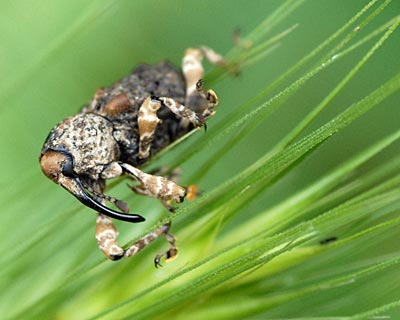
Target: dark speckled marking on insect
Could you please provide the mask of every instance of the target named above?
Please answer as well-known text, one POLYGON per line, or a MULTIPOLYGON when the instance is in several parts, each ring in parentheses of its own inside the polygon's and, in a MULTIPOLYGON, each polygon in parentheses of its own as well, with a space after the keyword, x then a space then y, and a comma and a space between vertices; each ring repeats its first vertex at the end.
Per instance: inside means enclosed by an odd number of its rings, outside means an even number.
POLYGON ((131 222, 140 222, 145 220, 142 216, 128 213, 129 209, 125 202, 105 194, 105 180, 126 174, 139 184, 130 188, 136 193, 157 198, 170 210, 175 209, 170 205, 171 201, 178 203, 183 201, 188 190, 180 186, 164 177, 145 173, 139 169, 141 165, 162 149, 195 127, 205 126, 205 119, 214 114, 219 100, 213 90, 203 91, 203 72, 202 61, 204 56, 214 64, 225 65, 223 58, 208 47, 187 49, 182 65, 182 72, 167 62, 162 62, 156 65, 140 65, 129 75, 109 87, 101 88, 96 91, 92 100, 81 112, 64 120, 52 129, 45 142, 41 152, 40 161, 42 170, 46 176, 63 187, 84 204, 98 212, 96 224, 96 237, 99 247, 109 259, 116 260, 134 255, 160 236, 164 234, 170 245, 169 250, 156 256, 155 261, 156 266, 160 265, 160 260, 163 256, 170 260, 178 254, 174 237, 169 233, 170 222, 155 230, 125 250, 116 243, 118 232, 109 217, 131 222), (124 212, 113 210, 105 205, 108 200, 124 212))

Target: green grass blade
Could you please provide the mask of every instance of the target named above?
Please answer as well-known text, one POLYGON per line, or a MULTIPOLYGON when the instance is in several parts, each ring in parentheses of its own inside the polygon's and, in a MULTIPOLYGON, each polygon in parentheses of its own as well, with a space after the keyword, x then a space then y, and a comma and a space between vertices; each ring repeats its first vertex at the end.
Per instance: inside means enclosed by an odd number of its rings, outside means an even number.
MULTIPOLYGON (((359 102, 351 106, 346 110, 323 126, 299 141, 272 157, 268 154, 257 161, 235 177, 222 184, 217 188, 204 196, 193 204, 185 206, 174 214, 174 218, 188 211, 203 212, 212 212, 216 207, 221 206, 230 199, 235 198, 236 203, 235 206, 238 207, 245 202, 247 202, 266 185, 283 172, 334 134, 347 126, 400 88, 400 73, 394 77, 359 102), (242 192, 247 190, 250 185, 252 191, 242 192)), ((195 218, 193 214, 189 218, 191 219, 195 218)))
POLYGON ((251 319, 364 319, 387 316, 400 318, 398 284, 394 279, 399 279, 400 175, 398 101, 400 90, 399 48, 396 39, 400 19, 394 1, 343 2, 340 9, 333 0, 324 3, 293 0, 278 2, 189 1, 175 0, 164 2, 151 0, 143 2, 81 2, 5 3, 1 6, 1 38, 3 46, 2 121, 1 129, 2 207, 0 273, 0 312, 2 319, 251 319), (133 196, 121 178, 108 183, 108 194, 128 201, 130 208, 146 217, 146 223, 133 225, 115 221, 120 233, 119 242, 127 245, 166 221, 173 220, 172 234, 178 238, 179 258, 157 269, 153 267, 154 255, 167 249, 164 239, 160 239, 134 257, 116 262, 109 262, 96 247, 94 214, 44 177, 37 162, 38 153, 48 130, 63 117, 74 114, 99 86, 111 84, 140 63, 169 59, 178 67, 185 47, 205 44, 222 53, 227 52, 231 67, 238 63, 242 71, 239 78, 227 77, 230 70, 206 70, 206 85, 215 89, 221 99, 221 108, 210 122, 207 134, 192 132, 167 148, 144 169, 182 166, 181 186, 196 183, 202 192, 195 201, 184 201, 172 216, 155 199, 133 196), (227 38, 238 25, 245 35, 235 48, 227 38), (335 102, 339 112, 330 107, 335 102))
POLYGON ((363 57, 354 67, 340 82, 323 100, 320 104, 313 109, 286 137, 282 139, 279 143, 272 151, 273 153, 277 152, 285 147, 295 140, 310 124, 330 103, 346 86, 351 79, 356 75, 365 64, 384 43, 396 29, 400 23, 400 17, 398 17, 386 32, 363 57))

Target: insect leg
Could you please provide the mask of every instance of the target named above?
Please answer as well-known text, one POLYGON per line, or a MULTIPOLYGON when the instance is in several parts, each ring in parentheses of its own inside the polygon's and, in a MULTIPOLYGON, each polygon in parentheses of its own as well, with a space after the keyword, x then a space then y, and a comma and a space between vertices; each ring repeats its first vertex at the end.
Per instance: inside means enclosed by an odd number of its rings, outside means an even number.
MULTIPOLYGON (((125 163, 121 163, 121 166, 126 173, 132 177, 141 184, 140 189, 143 189, 141 193, 149 196, 157 198, 162 201, 168 201, 172 200, 178 203, 183 201, 186 195, 186 189, 178 185, 174 182, 167 179, 163 177, 154 175, 148 174, 130 165, 125 163)), ((136 187, 135 191, 139 189, 136 187)))
POLYGON ((196 90, 196 85, 200 79, 203 79, 204 73, 204 69, 202 65, 202 61, 205 56, 211 63, 216 65, 223 66, 227 65, 223 57, 210 48, 205 46, 202 46, 198 48, 188 48, 185 53, 182 63, 182 68, 183 72, 186 82, 186 96, 188 97, 193 94, 196 90))
POLYGON ((103 252, 107 258, 114 261, 133 256, 143 249, 159 237, 165 235, 167 240, 170 244, 170 248, 166 251, 157 255, 154 260, 156 267, 160 266, 160 260, 164 255, 168 261, 176 256, 178 251, 175 245, 175 239, 169 232, 171 223, 168 223, 159 228, 140 239, 130 246, 125 250, 117 244, 118 232, 110 218, 99 213, 96 223, 96 237, 99 247, 103 252))
POLYGON ((118 232, 116 228, 109 217, 108 217, 99 213, 96 222, 96 238, 98 245, 100 249, 108 259, 115 261, 120 259, 124 257, 124 252, 123 248, 119 246, 117 242, 118 232))
POLYGON ((203 108, 202 116, 206 118, 214 115, 215 113, 215 109, 218 105, 219 101, 218 97, 214 91, 210 89, 205 92, 203 88, 203 81, 201 78, 196 84, 197 96, 196 98, 196 93, 192 93, 191 96, 190 96, 186 98, 190 101, 187 103, 191 104, 191 102, 195 102, 197 97, 200 96, 207 101, 207 105, 203 108))
MULTIPOLYGON (((129 188, 136 194, 149 197, 154 197, 154 195, 142 185, 128 185, 129 188)), ((166 175, 167 179, 177 184, 179 177, 180 173, 181 173, 179 168, 175 168, 173 171, 166 175)), ((193 185, 189 185, 191 186, 186 187, 186 191, 188 199, 193 200, 198 193, 197 188, 193 185)), ((160 201, 169 212, 174 212, 176 208, 170 205, 170 201, 165 199, 159 198, 160 201)), ((161 174, 166 173, 167 169, 165 166, 164 168, 158 169, 152 172, 151 171, 151 175, 161 174)))
POLYGON ((216 94, 213 90, 203 91, 203 82, 204 70, 202 65, 202 61, 204 57, 212 63, 221 66, 227 66, 226 62, 223 57, 208 47, 203 46, 198 48, 191 48, 187 49, 182 62, 182 68, 186 83, 186 106, 195 107, 199 102, 199 98, 207 103, 200 108, 204 117, 213 116, 215 107, 218 105, 218 98, 216 94))
POLYGON ((169 232, 170 227, 171 223, 165 224, 161 227, 148 234, 134 243, 127 249, 125 251, 124 257, 129 257, 133 256, 139 252, 160 236, 165 235, 167 240, 170 244, 170 248, 166 251, 162 253, 156 255, 154 262, 156 267, 161 266, 160 263, 161 258, 164 256, 166 257, 167 261, 177 256, 178 249, 175 245, 175 239, 169 232))
POLYGON ((152 142, 156 128, 160 120, 157 116, 157 111, 162 105, 160 101, 148 97, 142 104, 139 109, 138 121, 139 135, 139 158, 143 159, 149 157, 150 155, 151 142, 152 142))
POLYGON ((205 125, 205 121, 204 116, 196 114, 195 112, 174 100, 174 99, 166 97, 147 97, 139 109, 138 121, 139 133, 139 157, 143 159, 150 156, 151 143, 154 137, 155 131, 160 120, 157 116, 157 112, 163 104, 175 114, 184 119, 186 119, 197 127, 205 125))
MULTIPOLYGON (((143 185, 136 186, 130 185, 127 186, 136 194, 149 197, 154 197, 154 195, 146 189, 145 188, 143 185)), ((171 201, 163 199, 159 199, 160 201, 168 211, 172 212, 176 212, 175 211, 176 208, 170 205, 169 202, 171 201)))
POLYGON ((160 262, 162 257, 165 257, 167 262, 172 260, 177 256, 178 252, 178 250, 175 244, 176 238, 168 232, 171 226, 171 222, 168 223, 162 226, 163 232, 165 234, 166 240, 170 243, 170 247, 167 251, 157 254, 154 260, 155 266, 157 267, 161 266, 160 262))
POLYGON ((201 126, 205 125, 205 120, 204 116, 196 113, 189 108, 175 101, 174 99, 166 97, 158 97, 160 98, 156 98, 163 103, 163 105, 170 109, 173 113, 182 118, 187 120, 197 127, 201 127, 201 126))

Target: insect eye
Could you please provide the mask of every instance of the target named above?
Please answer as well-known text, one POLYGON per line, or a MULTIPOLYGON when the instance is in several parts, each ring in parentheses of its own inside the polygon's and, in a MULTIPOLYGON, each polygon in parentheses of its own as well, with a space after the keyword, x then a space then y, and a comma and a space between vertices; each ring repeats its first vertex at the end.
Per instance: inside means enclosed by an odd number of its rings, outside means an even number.
POLYGON ((73 169, 73 162, 71 158, 69 156, 63 164, 62 171, 63 176, 72 177, 76 176, 73 169))

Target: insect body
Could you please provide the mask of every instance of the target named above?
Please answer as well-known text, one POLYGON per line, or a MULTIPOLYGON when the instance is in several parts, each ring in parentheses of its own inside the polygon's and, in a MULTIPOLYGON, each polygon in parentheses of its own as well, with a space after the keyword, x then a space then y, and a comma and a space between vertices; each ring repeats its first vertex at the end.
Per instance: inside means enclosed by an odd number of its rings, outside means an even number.
POLYGON ((155 265, 159 265, 161 257, 172 258, 177 254, 174 237, 169 234, 170 223, 166 224, 138 241, 127 249, 121 248, 117 243, 118 233, 110 218, 133 222, 141 222, 145 219, 139 214, 130 214, 127 205, 122 201, 104 194, 105 188, 105 180, 125 174, 137 181, 140 186, 132 187, 134 192, 160 199, 165 206, 171 210, 170 201, 182 202, 186 195, 187 189, 164 177, 145 173, 139 169, 150 157, 178 138, 196 127, 205 126, 205 119, 214 114, 214 110, 219 100, 213 90, 204 91, 202 85, 203 69, 201 60, 205 57, 214 64, 224 65, 223 58, 208 47, 188 48, 183 60, 181 72, 165 61, 155 66, 140 65, 131 74, 109 87, 97 90, 92 101, 79 113, 64 120, 54 127, 47 138, 41 151, 40 162, 42 170, 46 176, 63 187, 85 205, 97 211, 96 236, 99 247, 109 259, 116 260, 134 255, 158 237, 164 234, 170 244, 169 250, 156 256, 155 265), (114 210, 106 206, 107 200, 116 205, 121 211, 114 210))

